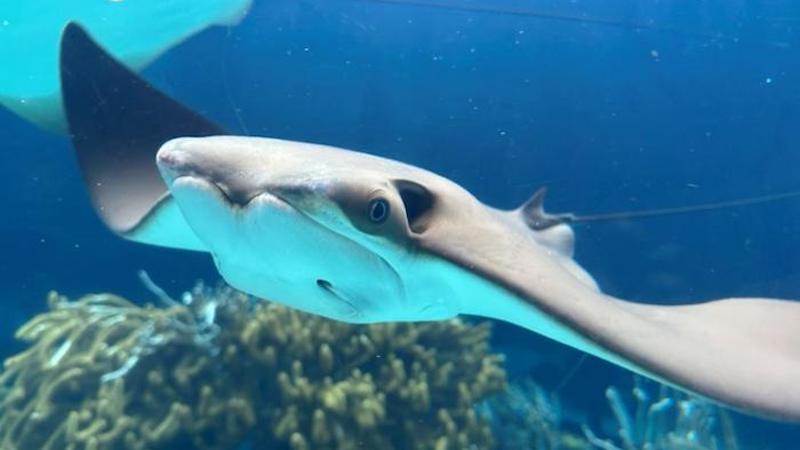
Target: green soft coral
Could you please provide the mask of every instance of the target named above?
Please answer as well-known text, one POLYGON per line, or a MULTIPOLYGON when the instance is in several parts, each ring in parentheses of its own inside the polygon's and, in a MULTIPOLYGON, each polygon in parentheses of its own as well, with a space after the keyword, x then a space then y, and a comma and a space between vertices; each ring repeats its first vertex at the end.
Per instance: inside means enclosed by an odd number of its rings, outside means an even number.
POLYGON ((159 449, 163 448, 234 449, 246 442, 253 448, 294 449, 331 448, 437 449, 492 448, 493 438, 487 422, 475 414, 473 404, 501 390, 506 385, 501 356, 489 352, 489 324, 471 325, 458 320, 415 324, 405 323, 354 326, 335 322, 262 301, 255 301, 226 287, 213 291, 197 288, 186 303, 165 308, 143 307, 111 295, 88 296, 73 303, 52 293, 49 311, 29 321, 16 335, 31 344, 29 350, 7 360, 0 383, 8 391, 0 404, 0 448, 13 450, 90 449, 159 449))

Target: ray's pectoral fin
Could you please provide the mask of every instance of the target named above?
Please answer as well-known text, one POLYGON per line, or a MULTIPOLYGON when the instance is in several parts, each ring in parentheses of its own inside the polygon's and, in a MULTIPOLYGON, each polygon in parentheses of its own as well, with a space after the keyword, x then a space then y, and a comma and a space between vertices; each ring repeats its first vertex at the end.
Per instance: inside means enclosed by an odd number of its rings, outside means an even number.
MULTIPOLYGON (((513 323, 646 376, 754 414, 800 423, 800 302, 765 298, 731 298, 686 305, 667 306, 627 301, 602 293, 584 279, 573 260, 571 266, 555 244, 532 230, 486 219, 471 227, 434 227, 424 244, 431 252, 457 264, 468 275, 458 278, 463 298, 475 298, 462 304, 462 312, 494 318, 513 323), (532 233, 534 239, 522 239, 532 233)), ((524 208, 512 212, 518 218, 524 208)), ((471 209, 470 215, 481 214, 471 209)))
POLYGON ((731 298, 694 304, 666 306, 632 302, 618 299, 595 290, 561 267, 540 258, 534 277, 522 271, 489 274, 520 295, 519 304, 503 312, 501 318, 538 332, 641 374, 748 412, 782 420, 800 421, 800 302, 765 298, 731 298))
POLYGON ((688 390, 744 410, 783 420, 800 421, 800 302, 762 298, 730 298, 697 304, 676 306, 656 306, 612 300, 621 311, 615 321, 613 315, 604 316, 605 306, 598 309, 591 330, 598 341, 642 369, 644 373, 688 390))
POLYGON ((70 23, 64 30, 61 43, 60 74, 64 107, 70 135, 84 180, 97 213, 114 232, 132 240, 162 246, 195 250, 206 249, 189 228, 171 197, 157 169, 155 155, 160 146, 169 139, 181 136, 203 136, 224 134, 224 130, 158 91, 104 51, 78 24, 70 23))

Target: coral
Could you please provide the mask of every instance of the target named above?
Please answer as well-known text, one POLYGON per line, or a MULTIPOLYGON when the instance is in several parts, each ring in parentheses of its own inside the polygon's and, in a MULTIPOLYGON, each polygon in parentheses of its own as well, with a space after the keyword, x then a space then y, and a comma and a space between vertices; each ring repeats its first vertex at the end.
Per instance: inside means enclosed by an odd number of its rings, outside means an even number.
POLYGON ((480 405, 479 413, 489 421, 495 435, 503 438, 497 442, 499 450, 535 449, 540 450, 587 450, 591 447, 587 440, 564 426, 560 401, 554 393, 545 390, 530 378, 522 378, 512 382, 504 392, 485 401, 480 405))
POLYGON ((611 410, 617 439, 604 439, 597 436, 586 423, 567 422, 562 414, 560 402, 554 393, 546 391, 529 378, 516 379, 504 392, 482 402, 479 409, 481 416, 488 419, 496 436, 502 436, 498 443, 498 449, 578 450, 736 450, 740 448, 734 428, 733 420, 725 410, 710 402, 635 376, 635 386, 630 394, 635 402, 633 407, 629 406, 618 388, 613 386, 606 389, 606 397, 611 410), (657 395, 653 396, 646 387, 647 383, 659 386, 657 395), (584 432, 581 437, 578 430, 584 432))
POLYGON ((0 403, 0 448, 11 450, 192 449, 349 449, 362 448, 439 450, 494 447, 489 423, 475 413, 474 404, 503 389, 506 381, 501 356, 489 353, 489 324, 474 325, 458 321, 349 326, 251 298, 225 287, 214 290, 199 287, 166 308, 140 306, 113 295, 92 295, 73 302, 52 293, 49 299, 50 310, 32 319, 17 332, 17 337, 31 344, 28 350, 7 360, 0 384, 6 392, 0 403))
POLYGON ((635 407, 631 408, 625 403, 622 395, 616 387, 607 387, 606 396, 617 425, 618 441, 599 438, 586 424, 582 426, 584 433, 595 449, 608 450, 738 450, 739 446, 732 419, 727 411, 706 400, 686 394, 660 384, 658 394, 654 399, 644 386, 645 381, 636 376, 632 395, 635 400, 635 407))

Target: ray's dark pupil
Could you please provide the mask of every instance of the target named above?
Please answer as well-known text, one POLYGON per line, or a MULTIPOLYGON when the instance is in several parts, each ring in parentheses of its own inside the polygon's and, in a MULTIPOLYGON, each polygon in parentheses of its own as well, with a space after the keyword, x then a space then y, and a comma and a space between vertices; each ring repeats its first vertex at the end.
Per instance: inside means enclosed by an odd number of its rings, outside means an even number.
POLYGON ((383 223, 388 217, 390 208, 388 203, 385 199, 381 198, 377 198, 370 201, 368 208, 369 219, 374 223, 383 223))

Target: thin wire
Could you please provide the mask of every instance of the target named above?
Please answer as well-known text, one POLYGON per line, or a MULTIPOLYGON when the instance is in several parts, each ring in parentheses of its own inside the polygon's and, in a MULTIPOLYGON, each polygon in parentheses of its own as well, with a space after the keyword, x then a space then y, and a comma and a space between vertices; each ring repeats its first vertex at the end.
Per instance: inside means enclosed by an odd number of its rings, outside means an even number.
POLYGON ((555 394, 559 393, 574 377, 587 359, 588 359, 588 353, 582 353, 581 354, 577 361, 573 364, 571 368, 562 378, 557 385, 553 388, 552 392, 555 394))
POLYGON ((455 11, 487 13, 528 17, 549 20, 577 23, 583 23, 634 30, 646 30, 686 37, 702 39, 710 39, 738 41, 738 38, 714 33, 704 33, 680 30, 668 27, 657 26, 652 24, 611 20, 596 17, 542 12, 517 8, 503 7, 493 7, 477 5, 460 5, 435 1, 403 0, 359 0, 366 2, 394 5, 403 5, 423 8, 440 9, 455 11))
POLYGON ((735 207, 746 206, 800 197, 800 191, 789 192, 767 195, 735 200, 725 201, 678 207, 608 213, 585 215, 569 215, 564 217, 566 222, 583 222, 606 221, 621 220, 652 217, 691 213, 735 207))
MULTIPOLYGON (((229 82, 228 71, 228 56, 226 51, 226 56, 222 59, 221 64, 223 87, 225 91, 226 100, 233 111, 236 119, 241 130, 244 132, 246 136, 252 136, 241 114, 241 108, 238 107, 233 97, 229 82)), ((226 40, 230 41, 231 28, 228 28, 228 33, 226 37, 226 40)))

